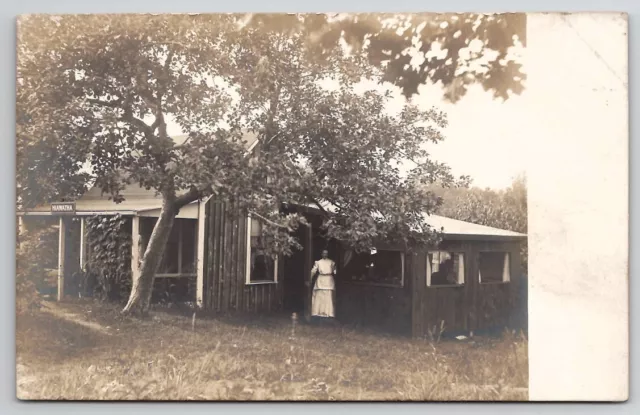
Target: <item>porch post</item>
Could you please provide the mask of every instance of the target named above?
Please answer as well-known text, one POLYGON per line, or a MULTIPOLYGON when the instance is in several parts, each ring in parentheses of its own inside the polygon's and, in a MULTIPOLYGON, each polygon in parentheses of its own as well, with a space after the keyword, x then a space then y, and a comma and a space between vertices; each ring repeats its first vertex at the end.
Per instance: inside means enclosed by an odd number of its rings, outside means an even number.
POLYGON ((58 257, 58 268, 57 291, 57 301, 62 301, 64 297, 64 280, 65 264, 65 260, 66 226, 65 221, 63 217, 59 217, 59 234, 58 257))
POLYGON ((176 218, 174 221, 174 226, 178 226, 178 274, 182 275, 182 262, 183 240, 183 231, 182 222, 180 219, 176 218))
MULTIPOLYGON (((311 282, 310 275, 311 270, 313 266, 313 227, 310 221, 306 228, 307 232, 306 236, 307 254, 305 260, 305 269, 304 282, 308 281, 311 282)), ((305 300, 304 309, 305 307, 304 314, 305 319, 308 323, 311 319, 311 307, 313 287, 312 286, 306 287, 305 285, 306 291, 305 300)))
POLYGON ((197 259, 196 270, 197 274, 196 293, 196 304, 198 308, 203 308, 204 284, 204 262, 205 240, 205 225, 206 205, 206 201, 200 201, 198 205, 197 239, 197 259))
POLYGON ((132 281, 136 281, 139 277, 140 273, 140 263, 139 265, 140 257, 140 216, 132 216, 132 228, 131 261, 131 265, 132 281))
POLYGON ((80 228, 80 265, 80 271, 85 271, 86 253, 86 221, 85 217, 81 217, 80 228))

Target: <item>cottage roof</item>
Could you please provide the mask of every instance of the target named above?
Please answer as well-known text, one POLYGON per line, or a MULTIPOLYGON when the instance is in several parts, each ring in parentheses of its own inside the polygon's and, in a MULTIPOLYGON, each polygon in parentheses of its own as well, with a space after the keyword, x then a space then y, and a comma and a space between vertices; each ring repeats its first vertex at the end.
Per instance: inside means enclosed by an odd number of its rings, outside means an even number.
POLYGON ((425 215, 425 221, 431 226, 438 230, 442 229, 446 239, 468 239, 476 237, 481 238, 512 239, 522 239, 528 236, 524 234, 497 228, 475 224, 470 222, 462 221, 438 215, 425 215))
MULTIPOLYGON (((507 230, 472 223, 432 214, 430 215, 424 214, 423 218, 429 225, 439 231, 442 231, 445 239, 496 239, 501 240, 524 239, 528 235, 507 230)), ((326 202, 321 202, 322 208, 330 212, 335 211, 336 207, 331 204, 326 202)), ((316 205, 308 204, 306 208, 317 209, 316 205)))

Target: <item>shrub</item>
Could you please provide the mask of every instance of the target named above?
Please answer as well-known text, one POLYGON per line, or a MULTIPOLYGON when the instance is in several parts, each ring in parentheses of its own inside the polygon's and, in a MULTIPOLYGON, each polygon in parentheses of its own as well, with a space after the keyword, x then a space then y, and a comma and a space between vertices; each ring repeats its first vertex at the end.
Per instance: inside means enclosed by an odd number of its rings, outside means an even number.
POLYGON ((16 305, 18 313, 23 313, 41 306, 41 294, 55 290, 56 282, 56 277, 52 271, 57 263, 56 242, 58 231, 54 226, 44 226, 29 230, 19 236, 16 252, 16 305))
POLYGON ((119 301, 127 298, 131 289, 131 228, 130 219, 117 215, 113 216, 96 216, 86 219, 87 230, 88 260, 83 273, 79 276, 79 280, 83 285, 84 289, 89 291, 95 296, 102 300, 119 301))

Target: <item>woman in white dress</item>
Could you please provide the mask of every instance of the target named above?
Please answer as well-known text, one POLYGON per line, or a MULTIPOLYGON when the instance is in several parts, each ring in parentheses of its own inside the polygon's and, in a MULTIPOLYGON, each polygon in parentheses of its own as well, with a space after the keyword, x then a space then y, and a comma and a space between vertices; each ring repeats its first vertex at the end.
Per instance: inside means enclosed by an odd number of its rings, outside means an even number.
POLYGON ((336 273, 336 267, 335 262, 328 257, 328 250, 323 250, 321 259, 315 262, 311 272, 311 282, 317 276, 313 285, 311 312, 312 317, 331 318, 335 318, 335 307, 334 303, 335 297, 335 282, 334 278, 336 273))

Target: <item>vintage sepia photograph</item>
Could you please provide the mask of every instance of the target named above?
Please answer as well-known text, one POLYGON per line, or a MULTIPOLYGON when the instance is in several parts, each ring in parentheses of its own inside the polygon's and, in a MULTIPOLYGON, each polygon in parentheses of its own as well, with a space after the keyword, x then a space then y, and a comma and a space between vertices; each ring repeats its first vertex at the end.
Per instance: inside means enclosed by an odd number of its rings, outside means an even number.
POLYGON ((17 397, 22 400, 366 401, 529 401, 527 155, 521 144, 527 109, 527 15, 462 13, 366 14, 323 14, 145 14, 23 15, 17 18, 16 133, 16 354, 17 397))

